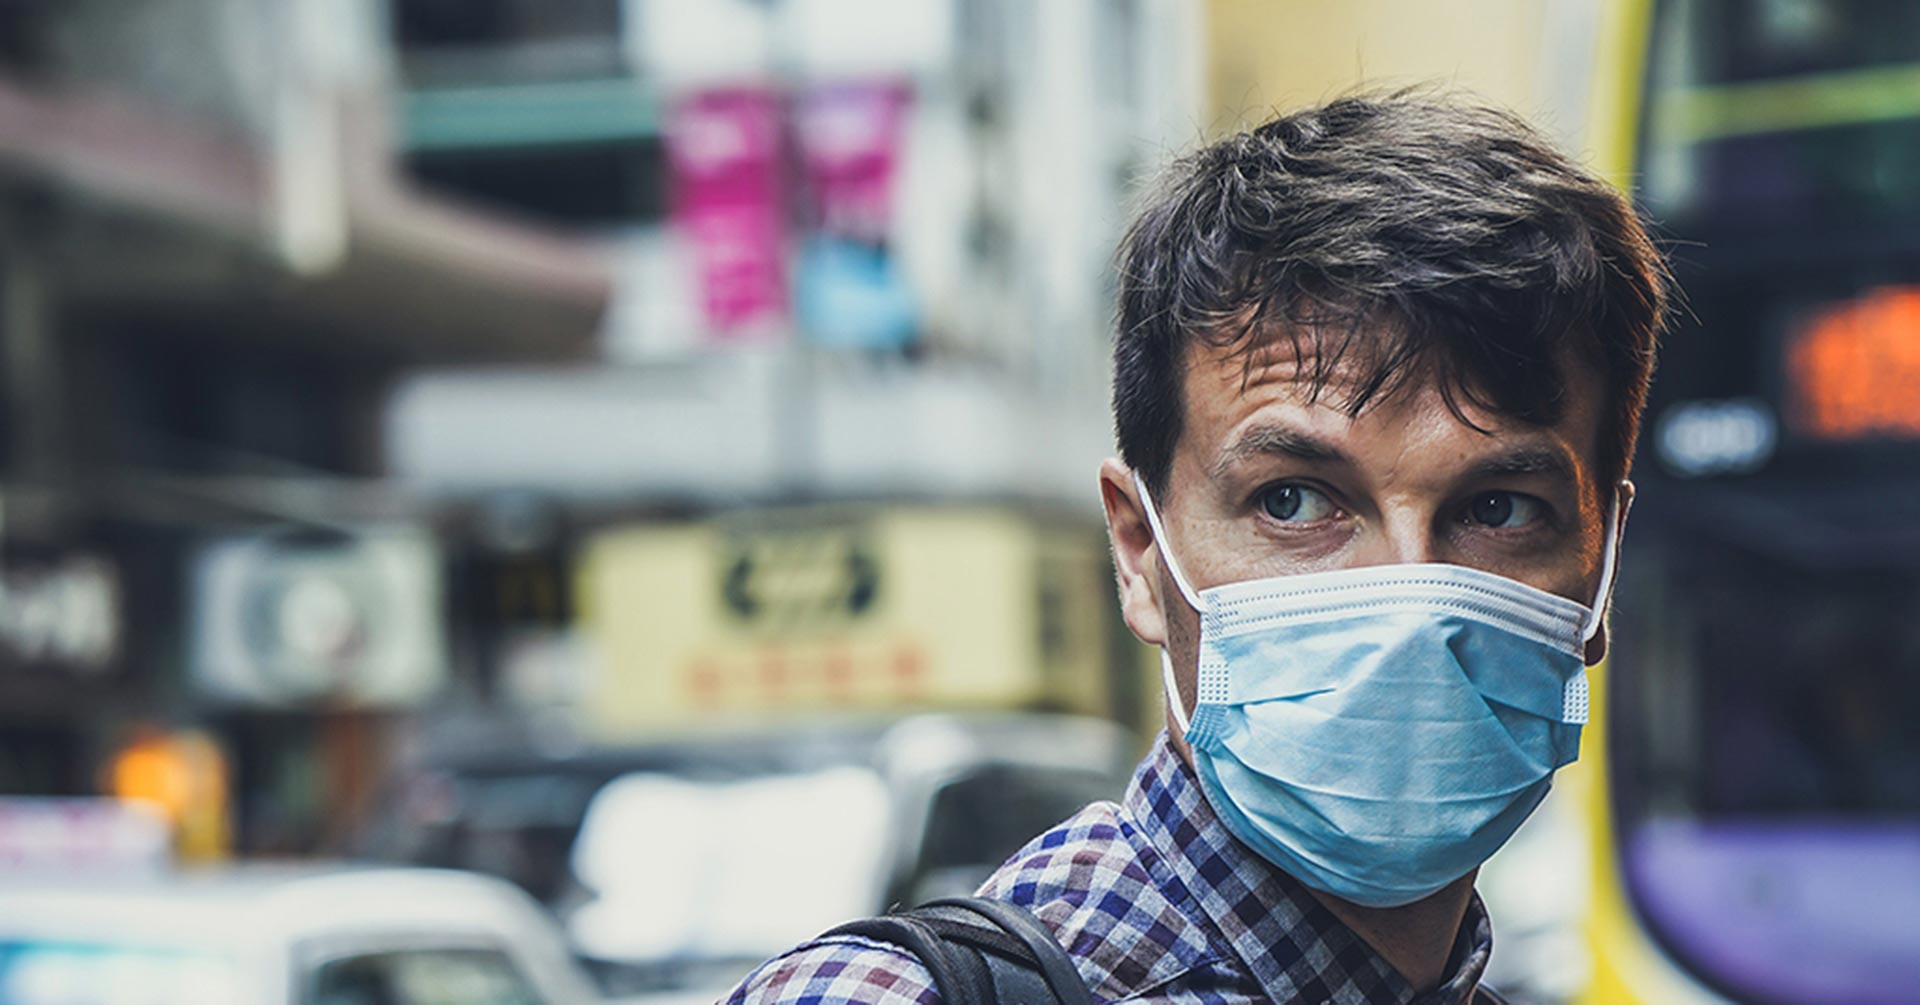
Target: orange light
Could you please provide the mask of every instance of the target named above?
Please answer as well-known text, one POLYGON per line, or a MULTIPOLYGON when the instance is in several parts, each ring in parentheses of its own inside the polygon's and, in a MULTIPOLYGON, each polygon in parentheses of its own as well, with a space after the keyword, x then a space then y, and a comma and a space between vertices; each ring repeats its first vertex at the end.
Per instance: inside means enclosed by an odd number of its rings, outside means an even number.
POLYGON ((111 790, 118 798, 150 805, 159 811, 171 822, 177 824, 193 798, 194 783, 191 770, 179 753, 163 736, 148 736, 137 740, 122 751, 111 765, 111 790))
POLYGON ((176 853, 184 860, 207 860, 224 856, 228 848, 226 761, 216 744, 204 734, 192 731, 170 734, 144 729, 115 756, 108 767, 107 785, 114 797, 151 806, 164 816, 174 832, 176 853))
POLYGON ((1856 300, 1833 308, 1816 317, 1789 349, 1789 376, 1796 390, 1795 426, 1806 435, 1841 441, 1876 436, 1920 437, 1920 288, 1891 287, 1874 290, 1856 300))

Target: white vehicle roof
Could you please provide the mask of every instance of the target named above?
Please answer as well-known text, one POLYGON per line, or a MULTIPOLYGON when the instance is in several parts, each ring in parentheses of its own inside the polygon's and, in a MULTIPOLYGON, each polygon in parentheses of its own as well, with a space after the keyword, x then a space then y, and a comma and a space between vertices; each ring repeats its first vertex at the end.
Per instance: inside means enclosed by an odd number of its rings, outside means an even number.
POLYGON ((485 877, 450 870, 300 866, 237 866, 129 877, 0 878, 0 938, 57 937, 176 946, 229 945, 385 930, 421 930, 448 934, 513 932, 525 924, 533 905, 514 888, 485 877))
POLYGON ((417 868, 367 868, 345 865, 239 866, 139 876, 0 878, 0 945, 10 942, 106 947, 140 953, 178 953, 192 959, 218 960, 235 981, 232 1000, 258 1004, 284 1001, 320 965, 335 958, 410 950, 485 950, 506 953, 547 1003, 574 1005, 596 998, 552 922, 527 895, 503 881, 471 873, 417 868))

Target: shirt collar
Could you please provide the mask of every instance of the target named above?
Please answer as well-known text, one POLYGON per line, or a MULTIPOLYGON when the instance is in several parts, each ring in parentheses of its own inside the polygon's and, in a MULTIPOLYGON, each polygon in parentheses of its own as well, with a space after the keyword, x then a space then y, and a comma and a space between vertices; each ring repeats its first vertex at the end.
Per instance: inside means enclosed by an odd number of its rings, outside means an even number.
POLYGON ((1446 979, 1434 990, 1419 995, 1397 971, 1289 875, 1257 855, 1230 834, 1204 798, 1197 779, 1163 732, 1128 788, 1124 806, 1164 862, 1169 896, 1198 910, 1247 967, 1271 1000, 1345 1005, 1453 1005, 1469 1001, 1486 968, 1491 948, 1491 927, 1478 894, 1471 899, 1452 954, 1446 979))

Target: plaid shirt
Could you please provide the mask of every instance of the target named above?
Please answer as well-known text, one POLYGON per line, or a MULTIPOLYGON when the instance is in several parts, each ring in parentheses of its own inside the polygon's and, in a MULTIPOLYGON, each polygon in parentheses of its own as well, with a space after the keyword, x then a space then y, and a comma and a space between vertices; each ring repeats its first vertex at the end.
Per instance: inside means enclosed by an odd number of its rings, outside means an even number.
MULTIPOLYGON (((1458 1005, 1469 1001, 1487 963, 1491 946, 1490 924, 1479 898, 1473 897, 1454 950, 1448 977, 1440 987, 1419 995, 1388 963, 1292 879, 1232 838, 1204 799, 1192 773, 1163 735, 1138 770, 1121 804, 1097 803, 1028 844, 985 883, 980 894, 1022 905, 1048 925, 1073 957, 1096 1002, 1171 1002, 1186 1005, 1271 1002, 1322 1005, 1458 1005)), ((755 970, 730 997, 727 1005, 937 1005, 941 998, 919 960, 895 947, 851 936, 809 942, 755 970)))

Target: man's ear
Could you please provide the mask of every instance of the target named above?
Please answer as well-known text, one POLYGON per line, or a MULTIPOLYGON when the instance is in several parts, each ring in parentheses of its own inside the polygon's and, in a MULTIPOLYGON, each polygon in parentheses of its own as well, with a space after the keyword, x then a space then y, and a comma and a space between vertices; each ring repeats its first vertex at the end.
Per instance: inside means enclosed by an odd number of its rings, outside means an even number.
POLYGON ((1607 586, 1607 596, 1596 597, 1596 602, 1605 605, 1608 609, 1601 619, 1599 627, 1592 639, 1587 641, 1584 656, 1585 663, 1589 666, 1596 665, 1605 659, 1608 649, 1613 587, 1618 583, 1618 565, 1622 558, 1627 520, 1635 495, 1635 487, 1631 481, 1623 480, 1617 485, 1617 509, 1612 529, 1613 539, 1612 543, 1616 567, 1612 583, 1607 586))
POLYGON ((1158 599, 1160 576, 1160 555, 1138 493, 1132 471, 1117 458, 1110 458, 1101 465, 1099 472, 1100 489, 1111 543, 1123 615, 1129 628, 1145 644, 1162 647, 1167 641, 1166 617, 1158 599))

